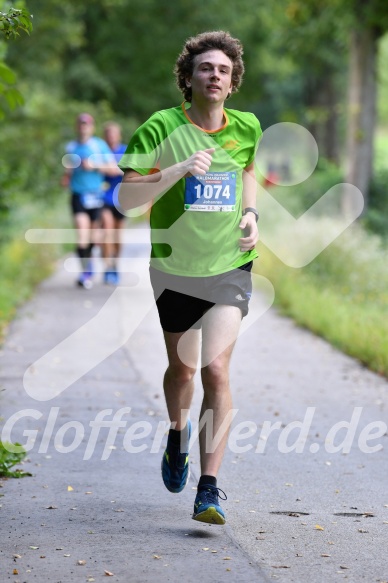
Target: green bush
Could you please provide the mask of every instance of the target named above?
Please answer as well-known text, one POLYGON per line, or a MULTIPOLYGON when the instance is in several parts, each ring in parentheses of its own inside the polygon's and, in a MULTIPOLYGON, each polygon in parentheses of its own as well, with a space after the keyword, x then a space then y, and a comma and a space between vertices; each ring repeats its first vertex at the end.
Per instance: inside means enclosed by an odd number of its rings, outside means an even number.
POLYGON ((32 474, 18 469, 13 471, 10 469, 21 462, 25 458, 26 454, 25 449, 21 445, 17 443, 13 444, 5 442, 0 441, 0 477, 4 477, 9 478, 9 477, 18 478, 22 477, 31 476, 32 474))
POLYGON ((366 228, 371 231, 378 234, 384 238, 388 239, 388 168, 377 170, 371 182, 369 194, 368 207, 363 220, 366 228))

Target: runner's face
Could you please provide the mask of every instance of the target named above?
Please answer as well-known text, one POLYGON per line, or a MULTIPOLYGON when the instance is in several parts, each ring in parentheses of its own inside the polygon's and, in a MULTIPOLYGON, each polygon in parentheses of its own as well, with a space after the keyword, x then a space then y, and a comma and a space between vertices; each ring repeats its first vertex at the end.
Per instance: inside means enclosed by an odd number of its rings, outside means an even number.
POLYGON ((210 103, 215 103, 224 102, 232 88, 232 82, 231 78, 233 65, 230 59, 221 50, 210 50, 195 57, 192 77, 187 80, 191 84, 193 100, 204 100, 210 103))
POLYGON ((115 126, 110 126, 105 129, 105 130, 104 134, 105 140, 111 148, 115 147, 120 143, 121 139, 121 133, 119 128, 115 126))
POLYGON ((77 124, 77 131, 80 139, 81 139, 85 140, 90 138, 94 133, 94 124, 92 123, 82 122, 78 121, 77 124))

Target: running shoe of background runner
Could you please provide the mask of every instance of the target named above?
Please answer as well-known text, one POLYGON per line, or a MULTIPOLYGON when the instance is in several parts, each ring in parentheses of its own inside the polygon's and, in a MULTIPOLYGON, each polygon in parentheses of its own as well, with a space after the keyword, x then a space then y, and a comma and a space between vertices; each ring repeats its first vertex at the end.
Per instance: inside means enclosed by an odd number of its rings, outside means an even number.
POLYGON ((78 286, 88 290, 92 288, 93 287, 92 274, 89 272, 83 272, 80 276, 77 282, 78 286))
POLYGON ((118 285, 119 281, 119 276, 118 272, 114 269, 113 268, 104 272, 104 283, 110 285, 118 285))

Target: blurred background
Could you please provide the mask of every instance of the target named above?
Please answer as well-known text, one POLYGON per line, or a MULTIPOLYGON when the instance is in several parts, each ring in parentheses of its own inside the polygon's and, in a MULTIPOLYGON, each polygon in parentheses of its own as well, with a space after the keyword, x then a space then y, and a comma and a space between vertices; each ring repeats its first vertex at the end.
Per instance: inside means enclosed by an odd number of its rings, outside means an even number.
MULTIPOLYGON (((296 122, 311 131, 319 146, 319 163, 313 175, 300 185, 289 187, 272 184, 270 174, 262 179, 272 196, 298 218, 333 185, 346 180, 361 189, 367 205, 361 218, 308 266, 297 270, 286 266, 261 244, 256 270, 273 282, 279 308, 378 372, 388 375, 388 195, 388 3, 384 0, 256 0, 208 0, 164 2, 160 0, 32 0, 11 3, 0 0, 0 263, 1 267, 0 326, 3 335, 17 305, 29 295, 36 284, 49 273, 56 255, 64 252, 51 246, 32 246, 24 242, 24 230, 35 226, 60 227, 71 226, 67 192, 60 187, 65 142, 74 137, 74 119, 79 112, 88 111, 96 118, 97 134, 102 135, 102 123, 114 119, 122 125, 124 141, 128 142, 134 129, 156 110, 177 105, 182 99, 174 84, 173 65, 186 38, 206 30, 225 29, 243 42, 246 73, 241 90, 227 102, 228 107, 256 113, 264 130, 278 122, 296 122)), ((352 205, 352 200, 345 200, 341 211, 352 205)))

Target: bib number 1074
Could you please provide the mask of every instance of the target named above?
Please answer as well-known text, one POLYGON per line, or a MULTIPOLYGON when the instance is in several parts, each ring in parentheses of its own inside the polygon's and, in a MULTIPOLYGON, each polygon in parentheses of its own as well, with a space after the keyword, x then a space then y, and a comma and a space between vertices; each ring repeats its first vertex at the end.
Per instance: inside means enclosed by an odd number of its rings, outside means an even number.
POLYGON ((194 187, 196 194, 196 198, 198 199, 202 198, 206 199, 219 200, 220 197, 228 199, 230 198, 230 186, 231 185, 227 184, 223 186, 219 184, 214 185, 210 184, 203 185, 199 184, 194 187))
POLYGON ((235 211, 236 205, 236 180, 237 176, 235 172, 221 172, 217 173, 207 173, 206 175, 194 176, 186 178, 185 193, 184 198, 185 210, 196 211, 208 211, 213 212, 222 211, 231 212, 235 211))

